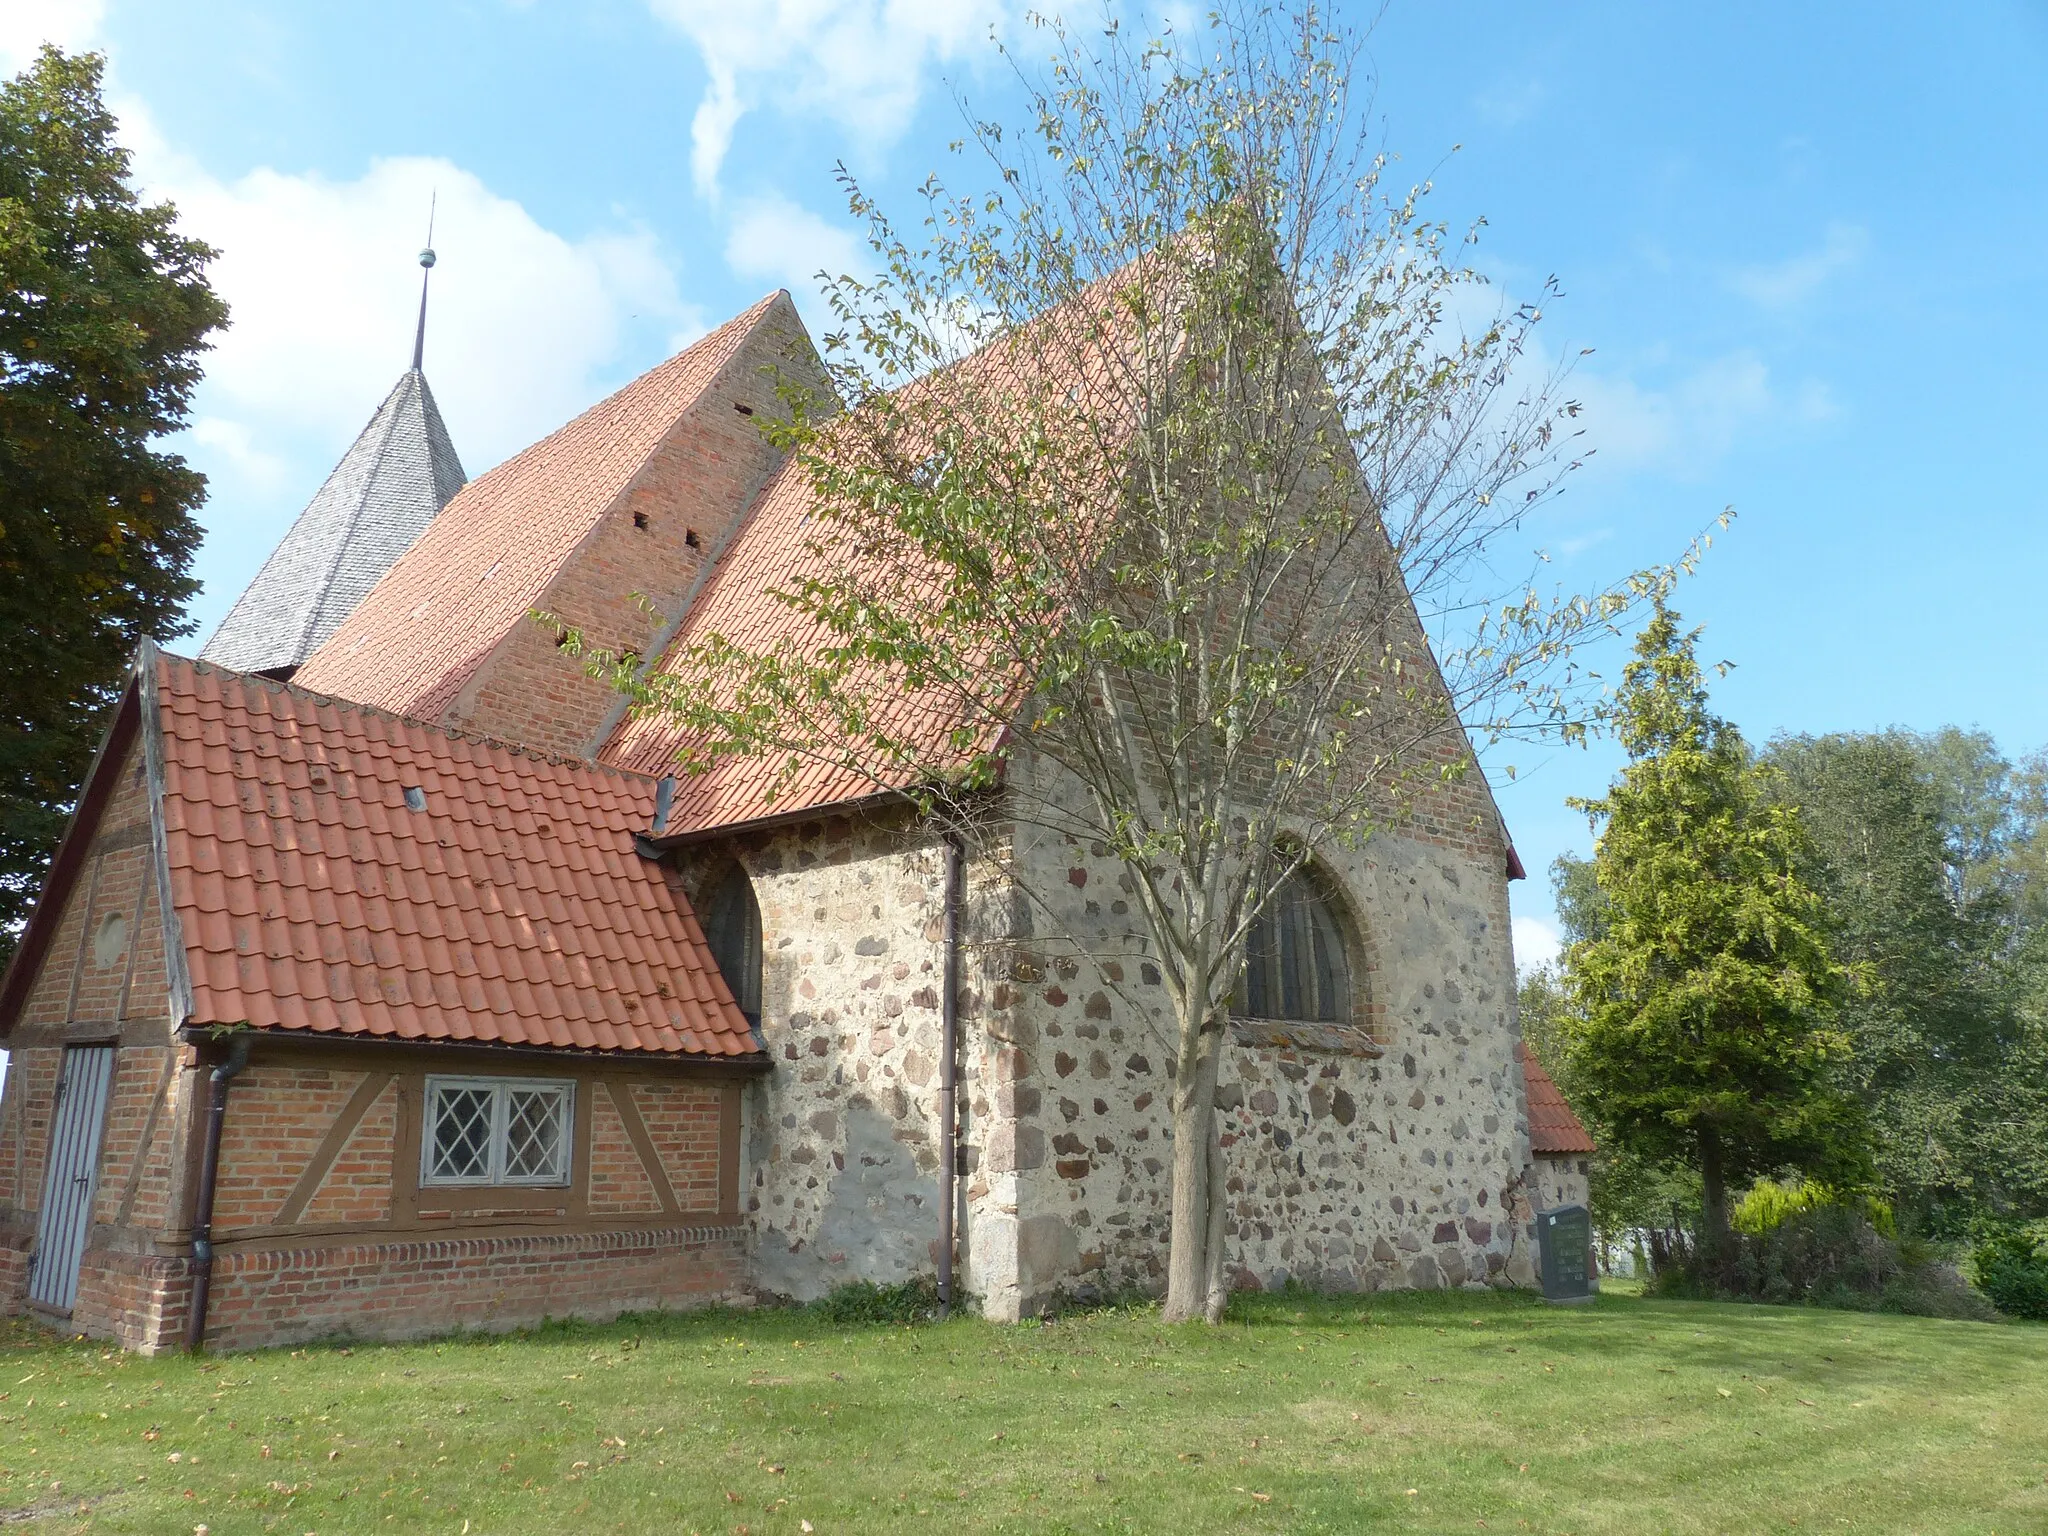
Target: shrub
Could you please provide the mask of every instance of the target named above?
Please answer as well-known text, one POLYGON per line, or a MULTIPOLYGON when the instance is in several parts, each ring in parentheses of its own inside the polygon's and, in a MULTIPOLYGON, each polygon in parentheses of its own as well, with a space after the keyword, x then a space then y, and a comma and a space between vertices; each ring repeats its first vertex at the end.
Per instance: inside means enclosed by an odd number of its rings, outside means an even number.
POLYGON ((2038 1223, 2035 1228, 2010 1228, 1980 1241, 1973 1252, 1973 1267, 1977 1285, 2002 1312, 2015 1317, 2048 1321, 2048 1236, 2038 1223))
POLYGON ((861 1326, 923 1323, 936 1317, 939 1303, 937 1283, 934 1277, 920 1276, 895 1285, 883 1286, 867 1281, 853 1281, 837 1287, 810 1308, 825 1322, 837 1326, 861 1326))
POLYGON ((1733 1209, 1730 1220, 1736 1232, 1761 1237, 1779 1228, 1787 1219, 1805 1212, 1829 1208, 1843 1208, 1859 1214, 1882 1237, 1896 1240, 1897 1232, 1891 1205, 1875 1195, 1845 1192, 1825 1183, 1795 1178, 1782 1182, 1760 1177, 1733 1209))
POLYGON ((1719 1249, 1699 1251, 1658 1279, 1659 1292, 1700 1298, 1837 1307, 1842 1309, 1983 1320, 1995 1317, 1990 1305, 1923 1244, 1899 1241, 1877 1229, 1863 1212, 1840 1203, 1816 1203, 1790 1211, 1761 1233, 1738 1232, 1719 1249))

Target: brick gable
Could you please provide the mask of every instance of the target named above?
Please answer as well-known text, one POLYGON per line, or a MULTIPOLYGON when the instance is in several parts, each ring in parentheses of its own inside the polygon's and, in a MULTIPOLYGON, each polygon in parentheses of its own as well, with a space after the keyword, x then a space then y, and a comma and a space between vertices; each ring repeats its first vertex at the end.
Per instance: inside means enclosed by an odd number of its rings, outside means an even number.
POLYGON ((786 293, 777 292, 464 489, 293 680, 316 691, 549 751, 588 754, 616 699, 528 615, 537 610, 556 614, 604 646, 648 649, 696 584, 706 561, 780 459, 758 425, 777 405, 777 376, 822 384, 808 339, 786 293))

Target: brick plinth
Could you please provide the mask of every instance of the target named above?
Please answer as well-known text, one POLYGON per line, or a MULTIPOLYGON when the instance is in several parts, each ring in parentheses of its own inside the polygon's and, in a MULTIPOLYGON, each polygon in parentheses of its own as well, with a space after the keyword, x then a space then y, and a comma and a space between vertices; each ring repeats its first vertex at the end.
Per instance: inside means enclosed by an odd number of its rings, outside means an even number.
MULTIPOLYGON (((242 1350, 337 1336, 394 1341, 468 1329, 499 1331, 558 1317, 604 1320, 629 1311, 685 1308, 738 1299, 746 1289, 744 1235, 738 1223, 635 1231, 524 1235, 427 1241, 359 1242, 279 1250, 223 1251, 216 1259, 207 1332, 209 1348, 242 1350)), ((190 1292, 189 1261, 183 1257, 89 1255, 72 1327, 148 1353, 174 1346, 180 1339, 190 1292)))

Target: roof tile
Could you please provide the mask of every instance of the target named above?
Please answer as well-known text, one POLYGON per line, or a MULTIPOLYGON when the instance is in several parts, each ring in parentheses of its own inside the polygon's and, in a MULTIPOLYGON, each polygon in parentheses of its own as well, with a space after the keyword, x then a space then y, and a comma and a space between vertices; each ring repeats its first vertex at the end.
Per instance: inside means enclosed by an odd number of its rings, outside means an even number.
POLYGON ((1524 1042, 1516 1042, 1516 1053, 1524 1068, 1528 1103, 1531 1150, 1537 1157, 1590 1154, 1596 1150, 1595 1144, 1535 1055, 1524 1042))
POLYGON ((196 1025, 247 1023, 284 1030, 729 1057, 756 1055, 760 1047, 717 972, 685 899, 656 865, 634 854, 632 833, 651 824, 656 785, 648 778, 463 737, 176 657, 156 657, 159 720, 166 745, 165 817, 171 891, 184 930, 196 1025), (665 999, 703 995, 704 1024, 688 1042, 666 1024, 665 999), (547 805, 550 839, 520 835, 528 805, 547 805), (305 761, 329 764, 329 788, 283 791, 306 781, 305 761), (404 808, 405 785, 426 790, 427 810, 404 808), (575 879, 560 878, 564 852, 581 855, 575 879), (202 745, 209 736, 225 736, 234 750, 202 745), (487 850, 465 860, 460 844, 487 850))
POLYGON ((781 296, 769 296, 544 439, 465 486, 307 662, 296 679, 309 688, 415 717, 439 718, 501 638, 525 618, 565 560, 619 496, 676 420, 699 398, 781 296))

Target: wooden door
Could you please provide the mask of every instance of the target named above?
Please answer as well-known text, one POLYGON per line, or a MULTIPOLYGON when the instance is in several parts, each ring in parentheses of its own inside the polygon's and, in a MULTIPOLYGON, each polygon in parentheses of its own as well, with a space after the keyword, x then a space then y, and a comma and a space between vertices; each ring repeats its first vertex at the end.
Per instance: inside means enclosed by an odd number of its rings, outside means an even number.
POLYGON ((29 1300, 53 1310, 68 1313, 75 1303, 80 1262, 90 1230, 102 1126, 115 1063, 115 1046, 66 1047, 58 1084, 51 1142, 30 1277, 29 1300))

